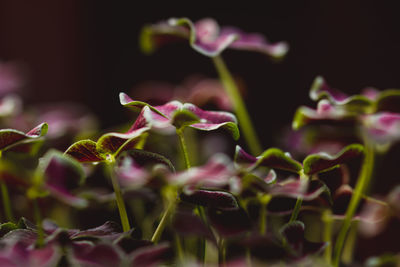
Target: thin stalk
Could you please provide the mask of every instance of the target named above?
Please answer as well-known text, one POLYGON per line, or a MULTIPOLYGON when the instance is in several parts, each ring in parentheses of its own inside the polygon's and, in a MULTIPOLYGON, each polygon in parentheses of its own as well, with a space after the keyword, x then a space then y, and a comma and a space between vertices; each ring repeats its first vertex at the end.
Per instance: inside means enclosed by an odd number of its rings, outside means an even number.
POLYGON ((160 239, 164 229, 170 217, 173 213, 177 204, 178 200, 178 199, 176 196, 174 199, 169 202, 168 206, 163 215, 151 239, 151 241, 154 243, 158 243, 158 242, 160 239))
POLYGON ((291 215, 291 217, 289 221, 289 223, 294 221, 298 219, 297 218, 299 214, 302 204, 303 200, 302 197, 298 197, 293 211, 291 215))
POLYGON ((266 233, 266 206, 265 204, 261 204, 260 211, 259 226, 260 230, 260 234, 263 235, 266 233))
MULTIPOLYGON (((8 188, 3 178, 4 177, 0 177, 0 184, 2 196, 3 205, 6 219, 11 222, 14 222, 14 218, 11 206, 11 204, 8 189, 8 188)), ((1 169, 0 171, 1 173, 1 169)))
POLYGON ((175 234, 175 242, 177 254, 178 259, 181 265, 182 264, 184 263, 184 254, 182 245, 180 236, 177 234, 175 234))
POLYGON ((218 257, 219 265, 222 266, 226 266, 226 248, 225 241, 221 236, 218 246, 218 257))
POLYGON ((356 222, 352 222, 352 224, 350 227, 348 235, 345 243, 344 246, 343 252, 341 257, 344 264, 348 265, 349 264, 352 262, 353 258, 354 247, 356 242, 358 229, 358 223, 356 222))
POLYGON ((221 56, 216 56, 212 58, 220 79, 224 86, 226 92, 228 96, 233 104, 235 112, 238 118, 239 124, 242 132, 252 154, 258 155, 262 152, 260 143, 255 131, 249 115, 243 100, 239 92, 239 90, 231 74, 225 64, 221 56))
POLYGON ((113 164, 109 164, 109 169, 110 177, 112 182, 113 188, 115 195, 121 221, 123 230, 125 232, 129 231, 131 229, 126 209, 122 194, 118 180, 112 168, 113 164))
MULTIPOLYGON (((302 197, 298 197, 293 211, 290 218, 289 223, 294 221, 298 219, 297 218, 298 216, 302 205, 303 199, 302 197)), ((301 171, 300 174, 300 180, 304 180, 307 181, 309 177, 301 171)))
POLYGON ((330 265, 332 260, 332 228, 333 220, 331 216, 331 214, 332 214, 330 210, 325 210, 322 214, 322 221, 324 224, 323 237, 323 241, 328 243, 324 253, 324 257, 328 265, 330 265))
POLYGON ((185 164, 186 169, 190 169, 191 166, 188 153, 187 150, 187 148, 184 136, 183 130, 179 129, 177 129, 176 132, 179 138, 180 144, 184 158, 185 164))
POLYGON ((38 236, 36 243, 37 247, 41 248, 42 247, 44 246, 44 232, 42 224, 42 218, 37 198, 33 199, 34 213, 34 215, 36 223, 37 228, 38 236))
POLYGON ((373 170, 374 162, 374 149, 372 145, 367 142, 365 148, 365 157, 359 177, 356 186, 354 190, 348 207, 345 216, 344 220, 336 241, 334 249, 333 266, 338 266, 343 248, 345 240, 351 225, 351 221, 355 213, 360 202, 362 196, 369 184, 371 179, 373 170))
MULTIPOLYGON (((206 242, 205 238, 201 238, 201 236, 199 240, 198 255, 199 261, 204 262, 205 260, 206 246, 206 242)), ((205 225, 208 226, 207 219, 205 214, 204 207, 198 205, 196 208, 199 215, 199 216, 205 225)))
MULTIPOLYGON (((160 239, 163 231, 170 217, 173 213, 175 209, 178 202, 177 193, 176 191, 175 194, 172 200, 169 200, 168 206, 163 215, 151 239, 152 243, 157 243, 160 239)), ((185 163, 185 165, 186 169, 190 169, 191 166, 187 149, 183 132, 183 129, 176 129, 176 132, 179 138, 180 144, 182 151, 185 163)))

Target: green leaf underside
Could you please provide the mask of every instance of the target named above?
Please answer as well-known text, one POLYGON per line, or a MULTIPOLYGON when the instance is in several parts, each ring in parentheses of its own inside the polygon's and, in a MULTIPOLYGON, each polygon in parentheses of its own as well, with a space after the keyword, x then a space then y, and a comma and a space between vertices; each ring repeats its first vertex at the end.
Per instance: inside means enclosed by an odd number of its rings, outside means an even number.
POLYGON ((196 115, 191 112, 187 110, 178 110, 173 113, 171 123, 178 129, 183 129, 183 128, 195 123, 199 122, 200 120, 196 115))
POLYGON ((349 160, 359 156, 364 153, 364 147, 359 144, 354 144, 344 147, 340 152, 335 155, 330 155, 323 153, 316 154, 307 156, 303 161, 304 171, 305 174, 310 175, 326 170, 330 169, 349 160))

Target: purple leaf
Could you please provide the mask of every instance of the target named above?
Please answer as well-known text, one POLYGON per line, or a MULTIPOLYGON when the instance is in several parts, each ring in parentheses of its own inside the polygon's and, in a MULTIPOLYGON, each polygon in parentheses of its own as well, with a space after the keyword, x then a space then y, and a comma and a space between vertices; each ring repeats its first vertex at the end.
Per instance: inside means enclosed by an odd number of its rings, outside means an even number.
POLYGON ((306 125, 330 123, 335 123, 341 125, 354 125, 356 122, 356 114, 349 112, 347 112, 342 109, 338 108, 330 103, 327 99, 323 99, 318 102, 316 110, 303 106, 299 107, 296 111, 292 124, 292 128, 295 130, 298 130, 306 125))
POLYGON ((171 259, 172 256, 170 244, 162 243, 157 245, 151 246, 147 246, 136 250, 129 256, 132 258, 130 266, 157 266, 162 264, 171 259))
POLYGON ((252 227, 251 221, 246 213, 243 209, 234 209, 222 210, 210 208, 211 209, 207 209, 207 215, 209 220, 211 224, 217 231, 221 236, 226 237, 230 237, 241 234, 245 232, 250 231, 252 227))
POLYGON ((83 248, 80 246, 75 247, 72 254, 73 262, 79 263, 79 266, 95 267, 106 266, 119 266, 121 262, 121 258, 120 253, 116 248, 110 245, 106 244, 100 244, 93 246, 88 246, 83 248))
POLYGON ((364 130, 369 138, 374 141, 378 143, 389 143, 400 140, 400 113, 379 112, 381 113, 370 114, 362 116, 362 121, 364 128, 364 130))
POLYGON ((96 142, 95 142, 91 140, 81 140, 71 145, 64 153, 71 156, 80 162, 96 162, 105 160, 105 158, 104 154, 100 151, 98 151, 96 146, 96 142))
POLYGON ((73 240, 83 240, 87 238, 89 239, 94 237, 103 239, 110 239, 112 240, 120 236, 122 232, 121 228, 117 223, 110 221, 106 221, 103 225, 93 228, 85 230, 80 231, 71 235, 70 238, 73 240))
POLYGON ((41 141, 40 137, 44 136, 47 132, 49 126, 45 123, 43 123, 30 130, 27 134, 20 131, 12 129, 0 129, 0 151, 4 151, 9 150, 16 152, 22 152, 26 153, 30 152, 30 148, 32 148, 35 142, 39 142, 41 141))
POLYGON ((364 156, 364 147, 359 144, 354 144, 347 146, 341 150, 338 154, 334 155, 330 155, 323 152, 307 156, 303 162, 304 173, 308 175, 312 175, 319 172, 329 169, 337 165, 345 163, 355 158, 364 156))
POLYGON ((254 169, 260 166, 263 166, 271 168, 289 171, 297 173, 302 169, 302 165, 297 161, 291 158, 291 156, 287 153, 285 153, 279 149, 275 148, 271 148, 265 151, 258 157, 254 157, 249 154, 243 150, 240 146, 236 146, 235 161, 238 165, 244 165, 250 169, 254 169))
POLYGON ((231 194, 227 192, 221 191, 206 190, 202 189, 198 189, 188 193, 184 192, 180 195, 180 199, 184 201, 198 205, 204 206, 209 208, 222 209, 238 209, 239 206, 235 197, 231 194))
POLYGON ((124 133, 107 133, 103 135, 99 138, 97 142, 90 140, 82 140, 75 143, 70 146, 65 152, 67 154, 73 157, 81 162, 96 162, 108 160, 110 155, 115 157, 119 155, 123 151, 135 148, 141 145, 147 136, 146 132, 150 129, 146 127, 135 129, 131 128, 128 132, 124 133))
POLYGON ((28 248, 20 243, 18 243, 13 246, 6 249, 2 249, 0 252, 0 265, 5 267, 12 266, 14 267, 19 266, 42 266, 47 267, 56 266, 62 256, 60 252, 56 247, 52 246, 47 246, 43 248, 37 249, 32 249, 28 248))
POLYGON ((260 34, 254 33, 246 33, 234 27, 224 27, 220 28, 216 21, 210 18, 205 18, 194 23, 190 20, 186 18, 170 18, 167 23, 163 22, 153 25, 145 27, 141 35, 141 41, 142 49, 146 52, 151 52, 156 48, 160 46, 163 42, 168 42, 165 37, 176 36, 182 38, 188 39, 192 48, 204 55, 211 57, 217 56, 227 48, 260 52, 275 58, 281 58, 288 52, 288 45, 283 42, 272 44, 267 41, 265 37, 260 34))
POLYGON ((182 104, 178 101, 172 101, 160 106, 151 106, 143 102, 137 101, 133 101, 130 97, 123 93, 120 93, 120 101, 122 105, 135 109, 142 109, 132 128, 133 129, 146 126, 159 131, 169 133, 173 131, 173 125, 179 129, 180 128, 188 126, 192 128, 204 131, 209 131, 223 128, 229 131, 235 140, 239 138, 239 131, 237 125, 237 119, 233 114, 221 111, 205 111, 189 103, 182 104))
POLYGON ((331 88, 326 82, 323 77, 318 76, 315 79, 310 91, 310 98, 315 101, 321 100, 322 99, 326 99, 334 105, 343 105, 347 106, 352 106, 353 110, 356 108, 363 110, 371 106, 373 101, 370 99, 371 93, 368 94, 369 97, 362 95, 355 95, 350 97, 340 91, 336 89, 331 88))
POLYGON ((216 154, 203 166, 197 167, 193 167, 188 170, 183 171, 176 174, 170 174, 167 178, 170 183, 182 186, 185 185, 189 186, 204 187, 218 187, 223 186, 228 184, 231 180, 236 178, 236 171, 234 168, 232 163, 228 157, 223 154, 216 154))
POLYGON ((75 159, 69 156, 55 150, 50 150, 41 160, 39 168, 42 173, 43 180, 45 188, 50 191, 50 194, 66 204, 81 208, 86 207, 88 203, 85 199, 80 198, 73 195, 72 191, 80 186, 85 177, 83 168, 75 159))
POLYGON ((310 242, 304 238, 304 229, 305 227, 303 223, 299 221, 294 221, 287 224, 282 227, 281 233, 284 238, 292 251, 294 257, 299 258, 304 257, 311 254, 315 254, 320 252, 326 247, 327 243, 323 242, 310 242))

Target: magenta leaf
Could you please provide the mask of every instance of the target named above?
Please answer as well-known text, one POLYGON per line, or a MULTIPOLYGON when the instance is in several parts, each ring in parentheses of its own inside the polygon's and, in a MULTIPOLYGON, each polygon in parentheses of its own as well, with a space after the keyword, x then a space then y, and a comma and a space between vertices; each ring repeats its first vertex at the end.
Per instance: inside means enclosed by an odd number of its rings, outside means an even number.
POLYGON ((354 125, 357 119, 356 114, 351 112, 347 112, 333 105, 326 99, 321 99, 318 103, 316 110, 303 106, 299 107, 296 111, 292 124, 292 129, 297 130, 307 125, 311 125, 316 124, 318 125, 326 123, 333 123, 341 125, 354 125))
POLYGON ((152 52, 154 49, 171 40, 171 36, 188 39, 193 49, 206 56, 213 57, 218 55, 227 48, 260 52, 274 58, 279 58, 284 57, 288 50, 288 45, 284 42, 270 44, 263 35, 256 33, 246 33, 234 27, 224 27, 220 28, 216 21, 210 18, 205 18, 194 23, 187 18, 172 18, 167 21, 145 27, 142 32, 141 37, 141 44, 143 52, 152 52))
POLYGON ((112 221, 108 221, 103 224, 103 225, 93 228, 77 232, 71 235, 70 238, 75 241, 80 240, 89 240, 94 238, 107 239, 114 239, 119 236, 121 235, 122 231, 120 225, 112 221))
POLYGON ((75 143, 70 146, 64 153, 73 157, 81 162, 96 162, 110 160, 110 156, 115 157, 119 155, 123 151, 141 146, 147 135, 146 133, 148 130, 147 126, 142 128, 136 129, 131 128, 128 132, 124 133, 107 133, 103 135, 99 138, 97 142, 90 140, 82 140, 75 143))
POLYGON ((117 160, 117 164, 116 173, 122 185, 127 188, 133 189, 142 187, 150 181, 155 172, 164 170, 168 173, 174 173, 175 169, 171 162, 166 158, 159 154, 143 150, 134 149, 132 150, 128 150, 124 152, 119 156, 117 160))
POLYGON ((0 252, 0 265, 5 267, 14 266, 40 266, 49 267, 56 266, 60 260, 62 255, 57 247, 53 246, 48 246, 38 249, 32 249, 27 247, 20 243, 16 243, 15 245, 6 249, 2 249, 0 252))
POLYGON ((55 150, 50 150, 41 160, 39 170, 43 179, 44 186, 50 193, 50 194, 66 204, 81 208, 86 207, 88 203, 85 199, 80 198, 72 194, 72 191, 77 188, 82 184, 85 177, 84 171, 80 163, 73 158, 55 150))
POLYGON ((258 157, 254 157, 249 154, 243 150, 240 146, 236 146, 235 159, 235 163, 241 165, 246 166, 251 169, 254 169, 260 166, 263 166, 271 168, 289 171, 297 173, 302 169, 302 165, 297 161, 291 158, 289 154, 284 152, 279 149, 275 148, 271 148, 265 151, 258 157))
POLYGON ((65 153, 71 156, 80 162, 96 162, 105 160, 105 158, 104 154, 100 151, 98 151, 96 145, 97 145, 95 141, 89 140, 82 140, 73 144, 67 149, 65 153))
POLYGON ((43 123, 30 130, 27 134, 20 131, 12 129, 0 129, 0 151, 9 151, 25 153, 34 153, 37 149, 37 143, 42 141, 41 137, 47 133, 48 127, 47 123, 43 123))
POLYGON ((178 101, 172 101, 160 106, 151 106, 143 102, 137 101, 133 101, 130 97, 123 93, 120 93, 120 101, 122 105, 136 110, 141 109, 141 111, 132 128, 135 129, 146 126, 164 132, 171 132, 171 126, 174 126, 178 129, 183 129, 183 127, 190 127, 199 130, 206 131, 210 131, 223 128, 229 131, 235 140, 239 138, 239 131, 237 125, 237 119, 233 114, 221 111, 205 111, 192 104, 188 103, 183 104, 178 101))
POLYGON ((229 184, 232 179, 236 179, 236 171, 231 161, 228 157, 223 154, 215 154, 205 165, 198 167, 193 167, 188 170, 183 171, 175 174, 170 174, 167 178, 169 183, 180 186, 212 187, 220 187, 229 184))
POLYGON ((340 91, 336 89, 331 88, 326 82, 322 76, 317 76, 314 81, 310 91, 310 98, 315 101, 318 101, 322 99, 327 99, 331 103, 335 105, 339 105, 344 107, 349 111, 354 111, 359 110, 360 112, 364 112, 373 104, 373 100, 366 95, 360 95, 348 96, 340 91))
POLYGON ((121 257, 120 253, 114 246, 106 244, 99 244, 97 245, 84 247, 80 246, 75 247, 72 254, 72 262, 75 262, 79 264, 79 266, 119 266, 121 263, 121 257))
POLYGON ((380 113, 371 114, 362 116, 362 121, 364 128, 364 130, 369 138, 380 144, 389 143, 400 140, 400 113, 378 112, 380 113))
POLYGON ((338 154, 334 155, 330 155, 326 153, 322 152, 315 154, 310 155, 305 158, 303 162, 304 173, 308 175, 312 175, 319 172, 332 168, 340 164, 345 163, 350 160, 361 156, 362 158, 364 155, 364 147, 359 144, 353 144, 348 146, 347 146, 341 150, 338 154))

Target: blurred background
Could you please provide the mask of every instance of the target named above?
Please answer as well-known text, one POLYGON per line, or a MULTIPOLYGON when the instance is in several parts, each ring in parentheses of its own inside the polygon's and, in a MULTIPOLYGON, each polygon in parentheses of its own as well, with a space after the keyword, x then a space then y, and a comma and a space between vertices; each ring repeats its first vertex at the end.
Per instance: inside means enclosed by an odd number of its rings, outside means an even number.
POLYGON ((119 104, 118 92, 129 92, 147 80, 164 81, 179 85, 188 75, 195 73, 211 77, 217 77, 211 61, 190 49, 187 43, 167 45, 149 56, 142 54, 138 46, 138 36, 143 25, 174 17, 186 16, 194 20, 206 17, 213 17, 222 25, 234 25, 246 31, 263 33, 271 41, 287 41, 290 45, 290 50, 284 62, 275 63, 260 54, 241 51, 225 51, 223 56, 231 70, 244 84, 246 100, 264 147, 272 146, 284 127, 290 125, 296 107, 300 105, 315 105, 308 99, 308 90, 316 75, 323 75, 329 84, 350 94, 359 92, 363 87, 372 86, 382 89, 400 87, 400 78, 398 66, 400 61, 400 40, 397 9, 392 6, 376 1, 362 3, 330 4, 325 1, 304 1, 287 4, 283 1, 267 1, 264 8, 245 6, 241 7, 176 9, 154 3, 145 3, 139 7, 128 1, 44 1, 0 1, 0 61, 5 62, 16 62, 23 70, 25 81, 24 100, 26 104, 56 101, 74 101, 88 106, 101 120, 101 127, 105 128, 126 121, 127 111, 119 104))
MULTIPOLYGON (((62 1, 46 0, 38 1, 0 0, 0 63, 17 68, 17 73, 23 77, 20 86, 25 105, 55 102, 76 102, 87 107, 100 119, 101 129, 106 129, 127 121, 131 113, 119 104, 118 93, 123 91, 131 94, 146 81, 168 82, 177 86, 193 73, 212 78, 217 77, 211 60, 193 51, 186 42, 168 45, 150 55, 141 54, 138 43, 141 28, 148 23, 154 23, 172 17, 188 17, 195 21, 204 17, 213 17, 222 25, 237 26, 245 31, 262 33, 272 42, 287 41, 291 47, 287 57, 281 62, 273 62, 263 55, 251 52, 227 50, 222 54, 231 71, 240 81, 250 113, 264 147, 278 146, 277 140, 291 123, 296 108, 300 105, 316 106, 307 95, 313 79, 318 75, 324 76, 329 84, 349 94, 359 93, 362 88, 372 86, 379 89, 400 88, 400 39, 398 17, 398 9, 384 1, 365 1, 360 5, 357 1, 335 4, 331 1, 292 1, 288 4, 284 1, 263 1, 264 7, 248 6, 208 7, 202 2, 202 8, 178 9, 152 2, 135 5, 133 1, 112 1, 76 0, 62 1)), ((383 244, 395 233, 390 230, 384 238, 361 243, 361 252, 376 243, 383 244)), ((381 175, 398 182, 397 177, 389 166, 381 175)), ((398 151, 391 155, 389 165, 398 167, 398 151)), ((398 225, 393 227, 399 236, 398 225)), ((383 251, 389 248, 374 246, 383 251)), ((388 183, 384 183, 387 188, 392 186, 388 183)))

